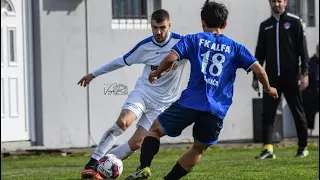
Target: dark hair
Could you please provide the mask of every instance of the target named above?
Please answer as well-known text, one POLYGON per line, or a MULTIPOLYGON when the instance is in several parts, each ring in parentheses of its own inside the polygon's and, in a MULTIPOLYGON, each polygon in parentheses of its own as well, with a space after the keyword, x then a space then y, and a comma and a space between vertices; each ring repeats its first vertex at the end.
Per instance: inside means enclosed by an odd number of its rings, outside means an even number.
POLYGON ((202 20, 205 22, 208 28, 222 28, 227 20, 229 12, 224 4, 215 2, 211 2, 208 0, 206 0, 206 1, 202 8, 201 15, 202 20))
POLYGON ((156 10, 152 13, 151 20, 154 20, 158 23, 162 22, 166 20, 170 20, 170 18, 169 14, 166 10, 162 9, 157 9, 159 10, 156 10))

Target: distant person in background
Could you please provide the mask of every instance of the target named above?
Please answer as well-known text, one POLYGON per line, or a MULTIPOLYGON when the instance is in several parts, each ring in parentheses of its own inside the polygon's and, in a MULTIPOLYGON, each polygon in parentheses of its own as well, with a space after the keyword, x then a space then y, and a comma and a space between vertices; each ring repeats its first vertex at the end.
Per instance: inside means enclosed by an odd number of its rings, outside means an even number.
MULTIPOLYGON (((284 95, 294 118, 298 139, 298 150, 295 157, 304 157, 308 155, 307 144, 308 133, 306 116, 303 108, 302 95, 301 91, 305 89, 308 85, 308 61, 309 59, 307 49, 305 34, 301 18, 286 11, 287 0, 269 0, 272 14, 269 18, 261 23, 259 33, 255 56, 262 66, 266 61, 266 71, 269 77, 270 85, 278 90, 279 96, 284 95), (300 66, 299 57, 301 58, 301 64, 300 66)), ((281 98, 275 99, 266 93, 263 93, 262 126, 262 133, 264 149, 260 155, 255 158, 259 159, 274 158, 276 157, 273 151, 272 139, 276 112, 281 98)), ((255 90, 259 90, 259 84, 255 75, 252 86, 255 90)))
POLYGON ((319 45, 318 43, 316 50, 316 52, 309 62, 309 84, 308 88, 303 91, 303 95, 304 107, 308 125, 308 129, 310 129, 310 137, 312 134, 312 130, 314 130, 315 118, 316 113, 319 112, 319 45))

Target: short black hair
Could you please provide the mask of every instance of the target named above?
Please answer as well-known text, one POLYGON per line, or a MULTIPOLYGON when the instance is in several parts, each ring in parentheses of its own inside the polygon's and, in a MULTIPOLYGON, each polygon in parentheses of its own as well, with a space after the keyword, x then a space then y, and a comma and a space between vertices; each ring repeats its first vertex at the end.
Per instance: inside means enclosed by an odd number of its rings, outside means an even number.
POLYGON ((156 10, 152 13, 151 20, 154 20, 158 23, 162 22, 166 20, 170 20, 170 18, 169 14, 166 10, 162 9, 157 9, 159 10, 156 10))
POLYGON ((208 28, 222 28, 227 20, 229 12, 228 11, 228 10, 224 4, 215 2, 211 2, 208 0, 206 0, 206 1, 202 8, 201 15, 202 20, 205 22, 208 28))

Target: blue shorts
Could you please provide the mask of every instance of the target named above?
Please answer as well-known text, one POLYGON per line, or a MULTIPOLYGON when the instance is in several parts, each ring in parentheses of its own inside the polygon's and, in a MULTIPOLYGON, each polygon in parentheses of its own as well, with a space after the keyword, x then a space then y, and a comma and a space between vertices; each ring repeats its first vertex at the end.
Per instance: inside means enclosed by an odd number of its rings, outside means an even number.
POLYGON ((210 113, 187 108, 182 106, 176 101, 167 109, 163 113, 158 116, 158 119, 164 131, 168 136, 173 137, 179 136, 184 129, 193 123, 194 123, 193 130, 193 134, 194 140, 198 141, 206 146, 214 145, 218 139, 219 134, 223 124, 223 120, 215 116, 210 113))

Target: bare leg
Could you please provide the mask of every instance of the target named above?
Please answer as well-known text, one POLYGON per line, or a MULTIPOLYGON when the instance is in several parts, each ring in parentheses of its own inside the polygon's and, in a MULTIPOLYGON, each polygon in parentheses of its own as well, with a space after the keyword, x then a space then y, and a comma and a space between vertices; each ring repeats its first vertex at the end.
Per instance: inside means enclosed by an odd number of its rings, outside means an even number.
POLYGON ((191 149, 189 149, 186 153, 182 155, 178 161, 179 164, 187 171, 191 171, 194 166, 199 162, 202 155, 207 148, 207 147, 200 143, 196 141, 195 141, 191 149))
POLYGON ((165 177, 164 178, 165 180, 178 179, 179 179, 188 174, 197 163, 199 162, 202 155, 207 148, 207 147, 200 143, 195 141, 192 148, 182 155, 178 161, 169 174, 165 177))

